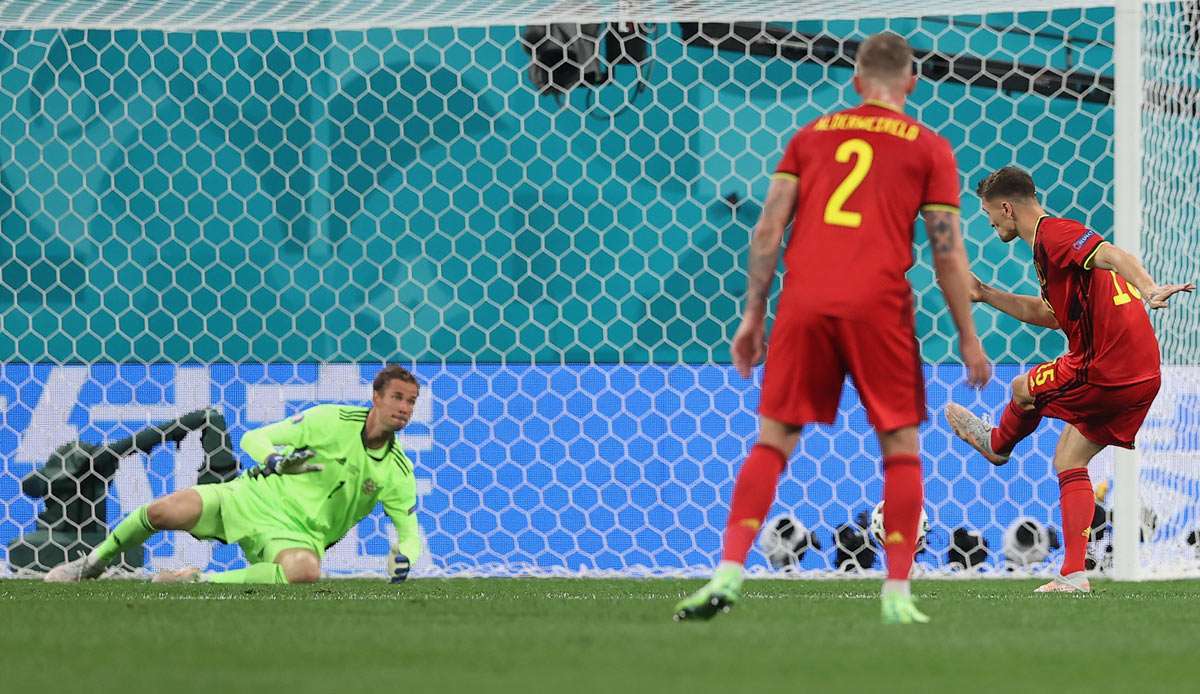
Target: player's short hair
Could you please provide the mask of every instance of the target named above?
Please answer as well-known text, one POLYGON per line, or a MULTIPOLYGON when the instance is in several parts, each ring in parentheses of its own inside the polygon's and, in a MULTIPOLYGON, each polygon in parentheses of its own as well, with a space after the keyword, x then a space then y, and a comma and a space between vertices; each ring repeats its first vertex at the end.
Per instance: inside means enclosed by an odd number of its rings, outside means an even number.
POLYGON ((914 58, 912 49, 906 39, 892 32, 882 32, 869 37, 859 45, 856 55, 856 72, 860 77, 871 80, 890 81, 910 77, 914 58))
POLYGON ((383 392, 391 381, 395 380, 399 380, 420 386, 420 383, 412 373, 406 369, 398 365, 387 365, 375 376, 372 386, 374 392, 379 393, 383 392))
POLYGON ((1036 198, 1036 189, 1031 174, 1015 166, 1007 166, 995 171, 979 182, 976 189, 977 195, 984 200, 1024 200, 1036 198))

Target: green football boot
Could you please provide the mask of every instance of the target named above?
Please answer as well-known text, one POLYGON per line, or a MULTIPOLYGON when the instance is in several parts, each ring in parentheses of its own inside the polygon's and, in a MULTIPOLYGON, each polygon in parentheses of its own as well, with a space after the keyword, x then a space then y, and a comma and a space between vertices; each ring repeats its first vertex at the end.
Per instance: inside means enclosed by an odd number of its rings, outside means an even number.
POLYGON ((742 578, 741 566, 718 567, 710 581, 694 593, 675 605, 673 616, 674 621, 699 620, 707 620, 719 613, 729 612, 741 597, 742 578))
POLYGON ((882 608, 882 620, 884 624, 912 624, 917 623, 922 624, 930 622, 930 618, 916 608, 914 599, 909 595, 905 595, 898 593, 889 593, 881 596, 882 608))

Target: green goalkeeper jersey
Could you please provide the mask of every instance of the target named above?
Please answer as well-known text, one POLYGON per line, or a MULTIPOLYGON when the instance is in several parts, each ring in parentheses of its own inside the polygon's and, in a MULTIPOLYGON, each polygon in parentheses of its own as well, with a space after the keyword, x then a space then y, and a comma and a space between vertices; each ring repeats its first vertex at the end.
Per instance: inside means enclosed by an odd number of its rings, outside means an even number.
POLYGON ((415 510, 416 489, 412 463, 394 438, 379 450, 368 450, 363 443, 363 432, 369 408, 356 406, 321 405, 306 410, 290 418, 246 433, 241 440, 242 449, 259 464, 272 453, 308 448, 316 455, 309 461, 322 465, 323 471, 288 475, 278 474, 253 479, 244 476, 238 480, 253 506, 272 510, 328 546, 340 540, 380 502, 396 527, 399 550, 414 562, 421 551, 415 510))

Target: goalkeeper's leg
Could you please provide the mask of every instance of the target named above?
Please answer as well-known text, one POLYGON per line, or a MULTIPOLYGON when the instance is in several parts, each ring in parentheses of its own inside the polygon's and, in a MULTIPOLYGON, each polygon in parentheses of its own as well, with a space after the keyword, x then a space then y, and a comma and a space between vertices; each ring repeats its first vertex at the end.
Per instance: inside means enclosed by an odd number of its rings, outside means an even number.
POLYGON ((774 499, 778 480, 786 465, 787 457, 797 444, 801 427, 762 417, 759 440, 742 466, 735 483, 730 513, 723 540, 722 559, 710 581, 700 589, 677 604, 674 610, 674 618, 678 621, 693 619, 709 619, 720 612, 727 612, 740 598, 744 564, 750 548, 774 499))
POLYGON ((204 505, 200 495, 192 487, 176 492, 138 508, 117 525, 104 541, 88 554, 54 568, 46 575, 45 580, 51 582, 70 582, 98 578, 104 571, 112 560, 122 552, 141 547, 147 539, 157 532, 165 530, 191 530, 201 518, 204 505))
POLYGON ((268 529, 263 534, 243 538, 239 543, 250 565, 245 568, 218 572, 201 572, 197 567, 158 573, 153 580, 161 583, 196 582, 231 584, 272 584, 311 583, 320 579, 320 555, 309 540, 285 530, 272 531, 268 529))
POLYGON ((320 561, 324 552, 320 539, 301 529, 281 524, 279 518, 256 513, 239 502, 238 495, 219 488, 226 485, 209 485, 198 488, 204 490, 205 513, 189 532, 199 539, 213 538, 225 540, 235 535, 249 565, 245 568, 218 572, 203 572, 197 568, 161 572, 154 577, 155 582, 199 582, 237 584, 268 584, 311 583, 320 579, 320 561))
POLYGON ((263 561, 264 556, 243 544, 243 548, 252 564, 246 568, 222 572, 196 573, 186 579, 211 583, 242 584, 271 584, 312 583, 320 579, 320 559, 317 553, 310 548, 290 546, 280 549, 267 544, 267 555, 274 554, 273 561, 263 561))

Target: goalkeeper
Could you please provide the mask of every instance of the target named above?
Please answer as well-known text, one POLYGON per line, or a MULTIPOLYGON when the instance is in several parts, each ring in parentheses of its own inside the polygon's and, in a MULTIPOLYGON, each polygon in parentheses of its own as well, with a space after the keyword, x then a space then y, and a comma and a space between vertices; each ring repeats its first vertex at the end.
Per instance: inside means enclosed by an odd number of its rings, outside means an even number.
POLYGON ((245 433, 241 447, 258 464, 231 482, 185 488, 139 508, 119 523, 109 536, 89 554, 50 570, 44 580, 59 583, 97 578, 121 551, 142 545, 152 534, 164 530, 183 530, 198 538, 240 544, 250 565, 242 569, 208 574, 194 568, 157 573, 155 582, 202 581, 217 583, 305 583, 320 579, 320 561, 325 549, 341 539, 380 502, 395 525, 399 542, 392 551, 391 581, 402 582, 421 551, 415 509, 416 494, 412 463, 398 445, 394 435, 410 421, 420 390, 415 376, 399 366, 387 366, 374 378, 371 408, 321 404, 285 420, 245 433))

